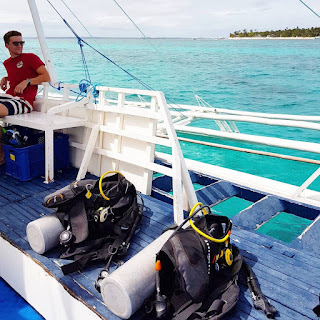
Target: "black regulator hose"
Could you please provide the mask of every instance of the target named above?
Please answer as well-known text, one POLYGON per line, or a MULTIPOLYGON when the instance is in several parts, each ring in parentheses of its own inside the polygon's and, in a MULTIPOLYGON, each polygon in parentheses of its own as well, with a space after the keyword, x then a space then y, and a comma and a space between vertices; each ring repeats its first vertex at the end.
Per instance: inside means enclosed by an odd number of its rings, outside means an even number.
POLYGON ((270 304, 270 303, 267 298, 266 298, 262 292, 256 277, 252 269, 248 264, 247 262, 243 261, 242 268, 245 274, 248 287, 250 290, 252 294, 253 300, 253 302, 255 309, 263 311, 267 317, 267 318, 272 319, 274 319, 277 312, 276 308, 270 304))

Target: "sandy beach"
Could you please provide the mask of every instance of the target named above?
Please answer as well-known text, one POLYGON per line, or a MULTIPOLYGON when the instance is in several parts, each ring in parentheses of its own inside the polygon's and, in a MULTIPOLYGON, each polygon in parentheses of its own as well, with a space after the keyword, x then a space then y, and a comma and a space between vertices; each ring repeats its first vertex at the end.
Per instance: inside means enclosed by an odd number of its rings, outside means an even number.
POLYGON ((311 40, 318 39, 318 37, 229 37, 228 40, 311 40))

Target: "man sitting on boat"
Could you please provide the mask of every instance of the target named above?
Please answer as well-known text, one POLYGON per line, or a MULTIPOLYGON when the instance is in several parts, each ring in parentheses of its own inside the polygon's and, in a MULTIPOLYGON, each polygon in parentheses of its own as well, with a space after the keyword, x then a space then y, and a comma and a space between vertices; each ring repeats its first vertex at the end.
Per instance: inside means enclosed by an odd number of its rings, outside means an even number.
MULTIPOLYGON (((7 92, 4 94, 0 94, 0 118, 5 116, 31 112, 33 108, 33 103, 37 93, 38 84, 50 81, 50 76, 44 64, 39 57, 31 53, 22 53, 25 41, 22 40, 22 34, 17 31, 9 31, 4 36, 5 47, 7 48, 11 57, 4 61, 4 65, 8 75, 2 78, 0 84, 2 90, 7 92)), ((4 154, 1 142, 2 128, 0 131, 0 165, 4 164, 4 154)))

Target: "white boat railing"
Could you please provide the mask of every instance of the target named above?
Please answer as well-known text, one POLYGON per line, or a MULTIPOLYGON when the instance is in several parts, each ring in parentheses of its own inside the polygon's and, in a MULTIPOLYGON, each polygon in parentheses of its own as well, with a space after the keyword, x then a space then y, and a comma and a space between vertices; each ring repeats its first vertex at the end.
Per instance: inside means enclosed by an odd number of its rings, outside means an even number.
POLYGON ((320 175, 320 167, 302 184, 295 192, 294 192, 292 196, 293 198, 297 198, 301 195, 303 191, 307 189, 309 185, 317 179, 320 175))
MULTIPOLYGON (((145 194, 151 194, 153 173, 157 172, 172 177, 172 181, 174 216, 174 221, 179 224, 183 221, 183 210, 192 207, 197 201, 190 177, 188 172, 165 98, 162 92, 104 87, 95 88, 100 92, 96 103, 90 103, 82 110, 68 110, 66 116, 79 117, 86 119, 86 128, 79 132, 79 128, 66 130, 70 138, 72 164, 80 168, 77 179, 82 179, 88 171, 100 177, 104 172, 112 170, 120 171, 135 185, 137 189, 145 194), (172 168, 155 162, 155 144, 171 148, 171 158, 172 168), (156 137, 157 127, 159 121, 163 124, 167 134, 167 138, 156 137)), ((64 85, 62 100, 69 99, 71 85, 64 85)), ((43 104, 49 104, 49 114, 52 100, 45 90, 42 99, 43 104)), ((59 107, 52 107, 59 111, 59 107)), ((57 100, 53 99, 56 104, 57 100)))
MULTIPOLYGON (((320 144, 312 142, 302 141, 257 135, 240 133, 235 123, 236 121, 241 122, 252 123, 275 126, 290 127, 320 131, 320 116, 293 115, 249 112, 216 108, 202 102, 197 99, 200 106, 179 105, 179 111, 176 105, 170 105, 170 111, 173 117, 177 117, 180 113, 188 119, 196 120, 197 119, 209 119, 214 121, 217 125, 220 131, 209 128, 203 128, 188 126, 192 121, 184 123, 183 120, 174 123, 176 130, 181 132, 195 134, 199 136, 209 136, 235 140, 276 147, 315 153, 320 153, 320 144)), ((215 147, 276 157, 292 160, 319 164, 319 160, 308 159, 243 148, 216 144, 212 143, 205 144, 215 147)), ((309 177, 305 181, 292 195, 293 198, 298 198, 320 175, 320 167, 309 177)), ((178 139, 202 144, 201 140, 194 142, 190 139, 182 138, 178 139)))
MULTIPOLYGON (((99 87, 100 96, 98 105, 92 105, 90 112, 96 113, 101 111, 109 113, 118 112, 123 115, 140 118, 148 119, 154 121, 153 127, 158 134, 149 136, 144 133, 134 132, 121 129, 121 127, 109 126, 101 123, 98 131, 106 134, 122 136, 122 139, 134 139, 137 141, 143 141, 153 145, 171 146, 167 138, 168 123, 165 123, 164 118, 157 112, 153 112, 155 101, 157 106, 164 105, 168 113, 170 112, 170 124, 173 125, 175 130, 200 135, 205 135, 248 142, 270 146, 315 153, 320 153, 320 144, 318 143, 240 133, 233 121, 238 121, 256 123, 267 125, 294 127, 320 131, 319 116, 308 116, 272 114, 266 114, 250 112, 243 112, 231 110, 209 108, 201 106, 182 106, 185 110, 178 111, 170 109, 159 93, 142 90, 120 89, 115 88, 99 87), (188 126, 194 119, 204 118, 214 120, 222 120, 229 121, 230 126, 234 125, 232 132, 228 132, 226 127, 220 131, 211 129, 188 126), (123 99, 122 95, 130 98, 124 101, 121 107, 118 102, 123 99), (136 96, 139 99, 134 100, 132 96, 136 96), (107 96, 112 93, 114 95, 107 96)), ((148 164, 141 160, 137 161, 125 159, 118 155, 118 161, 126 162, 136 166, 140 164, 151 170, 172 176, 168 169, 162 167, 157 164, 148 164)), ((307 189, 310 184, 319 177, 320 171, 316 170, 293 194, 294 199, 302 195, 303 191, 307 189)), ((68 84, 63 84, 63 95, 62 100, 67 101, 74 98, 70 98, 71 91, 78 85, 68 84)), ((45 88, 43 92, 43 98, 52 101, 52 98, 48 96, 49 88, 45 88)), ((102 151, 94 147, 94 152, 100 154, 100 157, 107 154, 110 156, 110 152, 102 151)), ((87 127, 91 130, 94 126, 94 122, 89 121, 87 127)), ((300 161, 298 157, 283 156, 284 159, 296 158, 300 161)), ((148 184, 148 189, 143 191, 147 193, 150 192, 150 180, 148 184)), ((70 145, 79 147, 79 144, 73 141, 70 145)), ((318 164, 318 161, 310 159, 310 163, 318 164)), ((273 154, 265 152, 267 156, 273 156, 273 154)), ((308 162, 307 159, 301 158, 303 161, 308 162)), ((169 125, 169 131, 173 129, 169 125)), ((246 148, 243 152, 249 152, 246 148)), ((242 151, 240 147, 238 151, 242 151)), ((260 151, 261 154, 265 153, 260 151)))
MULTIPOLYGON (((280 114, 266 113, 256 112, 242 111, 229 109, 208 107, 192 105, 179 104, 179 108, 182 110, 200 111, 203 113, 213 113, 220 114, 233 115, 250 116, 263 118, 276 119, 284 119, 302 121, 307 121, 320 122, 320 116, 293 115, 291 114, 280 114)), ((177 105, 169 104, 169 110, 177 110, 177 105)))
POLYGON ((316 153, 320 153, 320 144, 312 142, 308 142, 271 137, 254 135, 239 133, 235 133, 223 132, 216 130, 202 128, 196 127, 191 127, 175 125, 175 129, 178 131, 195 134, 197 135, 217 137, 234 140, 254 143, 264 145, 270 146, 290 149, 303 151, 316 153))
MULTIPOLYGON (((253 116, 233 115, 222 115, 214 113, 206 113, 195 111, 184 111, 183 114, 187 117, 191 117, 201 119, 221 120, 228 121, 237 121, 242 122, 255 123, 267 125, 278 126, 292 127, 303 128, 307 129, 320 130, 320 123, 298 120, 278 119, 262 117, 253 116)), ((171 111, 171 115, 178 115, 179 112, 175 111, 171 111)))
MULTIPOLYGON (((229 121, 221 120, 214 120, 217 125, 220 129, 221 131, 234 132, 239 132, 238 129, 233 121, 227 122, 229 121)), ((213 112, 218 113, 217 109, 216 109, 207 102, 202 98, 198 95, 194 94, 196 95, 194 95, 197 101, 199 106, 204 108, 200 109, 201 111, 204 109, 205 111, 208 107, 212 112, 213 109, 213 112)))

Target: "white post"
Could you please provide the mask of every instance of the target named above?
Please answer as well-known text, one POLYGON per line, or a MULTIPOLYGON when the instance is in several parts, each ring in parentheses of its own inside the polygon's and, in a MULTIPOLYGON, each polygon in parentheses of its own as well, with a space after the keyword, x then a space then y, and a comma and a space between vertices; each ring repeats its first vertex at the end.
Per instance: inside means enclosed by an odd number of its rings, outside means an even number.
POLYGON ((310 184, 320 176, 320 168, 318 168, 301 186, 296 190, 292 196, 293 198, 297 198, 310 184))
MULTIPOLYGON (((198 201, 196 194, 194 190, 193 186, 183 155, 171 118, 171 117, 163 92, 156 92, 156 96, 158 101, 161 106, 160 110, 163 115, 163 119, 166 126, 168 135, 172 143, 172 167, 174 171, 174 174, 172 178, 174 190, 172 191, 177 191, 181 193, 183 192, 181 182, 179 183, 176 179, 176 177, 180 178, 181 176, 187 199, 191 209, 198 201)), ((174 212, 175 222, 178 224, 183 221, 183 201, 182 196, 176 195, 177 205, 174 204, 174 212)))
POLYGON ((41 22, 35 0, 28 0, 29 7, 32 15, 33 20, 42 52, 51 80, 52 85, 53 84, 57 84, 58 82, 57 78, 52 61, 50 57, 49 52, 45 38, 41 22))

